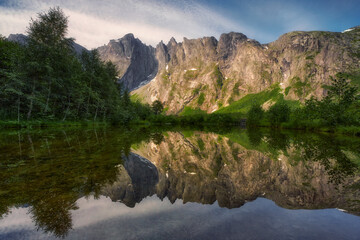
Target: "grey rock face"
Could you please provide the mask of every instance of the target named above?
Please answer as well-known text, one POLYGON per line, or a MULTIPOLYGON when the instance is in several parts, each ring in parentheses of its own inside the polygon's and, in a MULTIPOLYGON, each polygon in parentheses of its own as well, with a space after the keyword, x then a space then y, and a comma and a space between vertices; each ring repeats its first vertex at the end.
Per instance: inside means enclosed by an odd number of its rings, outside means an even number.
POLYGON ((124 166, 119 166, 119 172, 117 181, 111 185, 107 186, 103 188, 102 192, 105 196, 109 196, 113 201, 120 201, 129 207, 133 207, 143 199, 156 193, 156 186, 159 180, 158 171, 156 167, 148 160, 134 153, 130 153, 130 156, 124 156, 125 161, 124 166))
POLYGON ((126 34, 123 38, 116 40, 112 40, 106 45, 98 48, 99 53, 102 60, 107 61, 112 61, 116 65, 119 72, 119 82, 122 83, 125 88, 131 91, 138 87, 143 83, 148 82, 156 76, 158 68, 158 61, 156 58, 156 51, 153 47, 143 44, 139 39, 135 38, 133 34, 126 34))
MULTIPOLYGON (((15 42, 20 44, 22 45, 26 45, 28 41, 28 37, 26 35, 22 34, 10 34, 7 39, 9 41, 15 42)), ((89 51, 86 48, 80 45, 75 42, 73 42, 72 45, 72 47, 74 51, 77 55, 79 55, 84 51, 89 51)))
POLYGON ((10 34, 7 39, 9 41, 18 43, 22 45, 25 45, 27 43, 28 39, 28 37, 26 35, 22 34, 10 34))

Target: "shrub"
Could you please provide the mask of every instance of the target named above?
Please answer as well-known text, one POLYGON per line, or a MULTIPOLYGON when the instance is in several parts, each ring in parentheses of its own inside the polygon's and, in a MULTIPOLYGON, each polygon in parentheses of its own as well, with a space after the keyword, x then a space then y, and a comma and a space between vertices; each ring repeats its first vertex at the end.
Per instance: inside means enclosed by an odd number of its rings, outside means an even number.
POLYGON ((291 111, 289 107, 286 103, 282 102, 279 102, 272 106, 271 106, 267 113, 268 115, 268 119, 271 125, 274 126, 279 126, 280 124, 289 120, 289 118, 291 111))
POLYGON ((247 114, 247 125, 251 126, 258 125, 262 119, 264 114, 264 110, 262 108, 259 104, 253 104, 247 114))
POLYGON ((201 93, 199 97, 197 102, 199 106, 203 104, 205 100, 205 94, 203 93, 201 93))

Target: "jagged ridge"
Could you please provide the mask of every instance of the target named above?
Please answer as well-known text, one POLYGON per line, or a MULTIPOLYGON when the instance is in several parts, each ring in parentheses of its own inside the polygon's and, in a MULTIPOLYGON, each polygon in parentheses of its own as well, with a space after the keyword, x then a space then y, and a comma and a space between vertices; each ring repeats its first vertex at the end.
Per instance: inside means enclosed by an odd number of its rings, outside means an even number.
POLYGON ((325 93, 321 85, 329 83, 329 77, 339 72, 350 72, 359 68, 360 44, 360 29, 356 27, 351 30, 343 33, 331 32, 293 32, 282 35, 278 40, 268 44, 263 44, 248 38, 243 34, 233 32, 221 35, 219 41, 213 37, 206 37, 198 39, 185 39, 179 44, 173 37, 166 46, 162 41, 154 48, 145 45, 131 34, 117 41, 111 41, 108 45, 98 48, 103 60, 111 60, 117 65, 120 72, 121 81, 131 90, 138 88, 141 83, 146 83, 155 77, 151 82, 133 92, 136 97, 142 101, 150 103, 159 98, 168 108, 168 113, 179 113, 187 106, 212 112, 237 100, 250 93, 258 93, 277 83, 281 88, 285 98, 302 101, 311 96, 322 97, 325 93))

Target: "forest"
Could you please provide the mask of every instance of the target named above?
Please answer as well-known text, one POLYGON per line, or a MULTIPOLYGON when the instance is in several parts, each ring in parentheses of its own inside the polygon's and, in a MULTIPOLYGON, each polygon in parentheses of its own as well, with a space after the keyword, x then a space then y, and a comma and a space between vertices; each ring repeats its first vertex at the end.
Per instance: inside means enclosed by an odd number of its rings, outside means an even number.
POLYGON ((60 8, 52 8, 47 12, 38 14, 37 19, 32 19, 27 29, 28 40, 24 45, 8 41, 2 36, 0 40, 0 120, 21 122, 26 121, 77 121, 81 120, 96 121, 109 121, 123 124, 136 120, 144 119, 152 113, 150 106, 131 102, 129 92, 117 83, 117 72, 115 66, 110 62, 102 62, 96 50, 87 51, 77 54, 73 48, 74 39, 67 38, 68 24, 68 19, 60 8))

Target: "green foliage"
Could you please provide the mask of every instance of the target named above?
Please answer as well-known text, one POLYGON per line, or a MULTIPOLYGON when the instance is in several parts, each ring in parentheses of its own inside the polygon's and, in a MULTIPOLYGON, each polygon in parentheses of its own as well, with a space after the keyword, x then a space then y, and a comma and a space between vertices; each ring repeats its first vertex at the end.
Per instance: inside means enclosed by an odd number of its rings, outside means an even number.
POLYGON ((182 116, 194 115, 199 114, 206 114, 206 112, 198 108, 195 109, 188 106, 185 106, 183 111, 179 114, 182 116))
POLYGON ((157 100, 152 103, 151 108, 154 114, 157 115, 161 113, 163 111, 164 107, 162 103, 160 102, 162 101, 157 100))
POLYGON ((258 104, 253 104, 247 114, 247 125, 250 126, 254 126, 259 124, 262 119, 264 115, 264 111, 260 105, 258 104))
POLYGON ((205 94, 203 93, 201 93, 197 101, 197 104, 200 106, 204 103, 205 99, 205 94))
POLYGON ((359 70, 351 72, 352 73, 343 73, 341 72, 336 74, 336 78, 345 79, 350 80, 353 85, 357 86, 358 90, 360 87, 360 68, 359 70))
POLYGON ((333 128, 341 125, 346 126, 353 125, 358 126, 360 123, 360 115, 357 98, 357 88, 344 78, 342 77, 345 75, 336 75, 339 77, 331 78, 331 85, 323 87, 328 90, 328 95, 321 100, 319 100, 312 98, 306 101, 304 109, 299 109, 295 117, 301 121, 301 124, 309 126, 314 125, 315 128, 324 127, 329 127, 333 128))
POLYGON ((213 75, 216 81, 216 85, 221 88, 222 88, 224 79, 223 75, 220 70, 217 64, 214 68, 213 73, 213 75))
POLYGON ((285 96, 287 96, 289 94, 291 87, 290 86, 286 88, 284 94, 285 92, 285 96))
POLYGON ((240 84, 238 81, 234 86, 233 91, 233 95, 237 96, 241 94, 240 93, 239 88, 240 84))
POLYGON ((132 103, 128 92, 117 83, 117 72, 113 63, 101 61, 98 53, 94 50, 89 52, 85 51, 78 57, 72 48, 72 38, 66 38, 67 32, 68 20, 60 8, 50 8, 49 12, 38 14, 38 18, 31 21, 28 29, 29 41, 25 46, 9 42, 2 38, 0 40, 0 119, 7 120, 28 121, 32 120, 53 121, 57 120, 68 121, 85 120, 100 121, 106 121, 110 120, 115 123, 126 123, 149 115, 149 106, 140 106, 140 103, 132 103))
POLYGON ((269 119, 270 124, 274 126, 278 126, 282 123, 288 121, 290 116, 291 111, 289 106, 284 102, 277 102, 277 103, 270 107, 270 108, 267 113, 268 121, 269 119))
POLYGON ((245 115, 250 109, 254 102, 255 102, 261 105, 266 102, 270 100, 272 100, 276 101, 280 99, 282 99, 282 94, 280 93, 280 89, 281 88, 277 87, 272 90, 263 91, 255 94, 249 94, 239 100, 232 103, 232 104, 217 111, 214 113, 241 113, 245 115))
POLYGON ((306 97, 309 93, 311 89, 311 86, 309 81, 306 77, 305 81, 301 81, 301 79, 300 78, 296 76, 297 77, 293 77, 290 81, 292 85, 293 90, 298 97, 301 98, 306 97))

